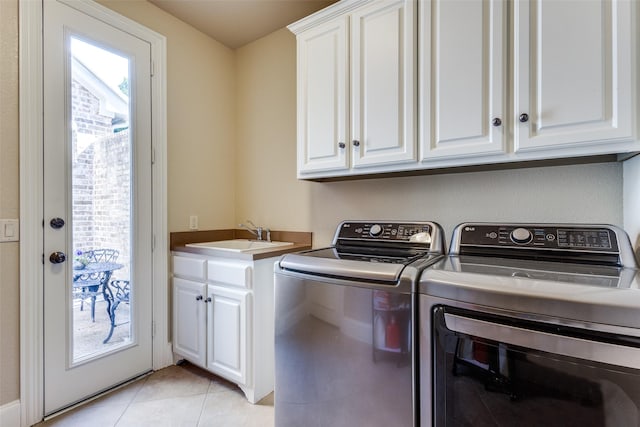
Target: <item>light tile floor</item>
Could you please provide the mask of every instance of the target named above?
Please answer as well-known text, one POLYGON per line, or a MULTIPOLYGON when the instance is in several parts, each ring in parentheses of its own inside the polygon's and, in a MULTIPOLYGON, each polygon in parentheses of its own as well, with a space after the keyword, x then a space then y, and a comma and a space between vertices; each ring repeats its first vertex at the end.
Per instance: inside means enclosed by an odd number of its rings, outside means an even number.
POLYGON ((237 386, 205 371, 186 363, 180 366, 173 366, 163 369, 72 410, 36 425, 36 427, 78 427, 82 426, 101 427, 246 427, 268 427, 274 425, 273 393, 255 405, 250 404, 237 386))

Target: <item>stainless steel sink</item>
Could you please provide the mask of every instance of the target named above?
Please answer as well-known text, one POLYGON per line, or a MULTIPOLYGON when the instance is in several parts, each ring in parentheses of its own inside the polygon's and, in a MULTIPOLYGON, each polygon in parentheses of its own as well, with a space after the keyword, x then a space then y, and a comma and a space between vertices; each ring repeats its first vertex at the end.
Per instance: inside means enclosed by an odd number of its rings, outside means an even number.
POLYGON ((243 239, 235 239, 233 240, 224 240, 220 241, 186 244, 187 247, 201 248, 237 252, 248 252, 256 250, 268 249, 292 245, 292 242, 269 241, 263 241, 243 239))

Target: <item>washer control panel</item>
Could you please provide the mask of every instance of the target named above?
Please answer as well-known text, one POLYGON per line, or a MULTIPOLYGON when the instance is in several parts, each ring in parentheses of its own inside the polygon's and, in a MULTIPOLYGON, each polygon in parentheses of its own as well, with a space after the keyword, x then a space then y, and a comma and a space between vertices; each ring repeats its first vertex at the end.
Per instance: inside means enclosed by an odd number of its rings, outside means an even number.
POLYGON ((567 250, 591 252, 618 252, 618 247, 615 231, 605 227, 548 225, 514 224, 505 225, 495 224, 464 224, 460 226, 458 237, 460 246, 519 248, 567 250))
POLYGON ((334 241, 343 240, 376 241, 380 242, 385 241, 391 241, 401 243, 405 242, 410 243, 431 243, 434 226, 429 223, 412 223, 370 222, 348 221, 342 223, 338 230, 334 241))

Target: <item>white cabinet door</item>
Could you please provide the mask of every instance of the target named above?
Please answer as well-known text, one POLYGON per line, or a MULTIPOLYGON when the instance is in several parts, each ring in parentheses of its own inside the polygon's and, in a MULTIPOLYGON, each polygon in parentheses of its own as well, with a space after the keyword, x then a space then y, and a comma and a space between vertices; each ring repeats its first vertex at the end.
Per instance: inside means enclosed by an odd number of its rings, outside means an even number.
POLYGON ((347 127, 348 111, 348 59, 347 30, 348 18, 343 16, 300 34, 297 41, 298 67, 298 109, 298 173, 347 169, 349 165, 349 136, 347 127))
POLYGON ((238 290, 208 284, 208 290, 207 307, 208 305, 207 369, 235 382, 241 385, 247 385, 248 371, 248 341, 250 334, 249 310, 250 292, 238 290))
POLYGON ((354 168, 410 162, 416 160, 415 116, 415 106, 416 16, 415 12, 416 2, 412 0, 379 0, 358 9, 351 14, 352 66, 351 64, 352 164, 354 168))
POLYGON ((205 304, 203 303, 206 289, 205 284, 173 277, 173 341, 174 351, 193 363, 203 367, 206 367, 206 329, 207 325, 205 304))
POLYGON ((422 161, 457 158, 505 152, 506 119, 504 115, 505 111, 506 39, 506 21, 505 2, 501 0, 468 0, 458 1, 436 0, 429 2, 425 1, 420 3, 419 65, 420 143, 422 161))
POLYGON ((560 147, 571 148, 590 145, 591 154, 595 154, 613 140, 629 139, 633 136, 632 69, 632 1, 591 0, 587 1, 520 0, 513 2, 516 24, 514 48, 515 70, 514 136, 516 152, 560 147))

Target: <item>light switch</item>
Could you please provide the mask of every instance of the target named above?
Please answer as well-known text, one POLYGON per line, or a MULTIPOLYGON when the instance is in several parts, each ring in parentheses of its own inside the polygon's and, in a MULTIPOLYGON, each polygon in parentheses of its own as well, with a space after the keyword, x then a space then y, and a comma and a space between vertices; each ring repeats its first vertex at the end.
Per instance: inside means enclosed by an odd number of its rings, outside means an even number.
POLYGON ((19 241, 19 220, 15 219, 0 219, 0 242, 4 242, 19 241))
POLYGON ((192 230, 197 230, 198 228, 198 216, 194 215, 191 215, 189 219, 189 229, 192 230))

